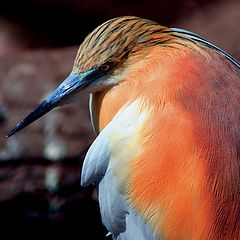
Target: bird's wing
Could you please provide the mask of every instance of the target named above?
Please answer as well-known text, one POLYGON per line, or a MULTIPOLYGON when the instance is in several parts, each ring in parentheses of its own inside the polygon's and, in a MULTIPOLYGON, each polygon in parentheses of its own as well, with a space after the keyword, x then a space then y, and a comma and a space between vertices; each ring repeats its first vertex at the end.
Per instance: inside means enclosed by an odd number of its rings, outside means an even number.
POLYGON ((81 186, 87 186, 93 183, 99 183, 102 179, 106 172, 109 167, 109 163, 111 162, 111 168, 115 168, 117 172, 122 171, 122 165, 126 159, 132 159, 133 155, 126 148, 129 142, 136 138, 135 133, 135 128, 142 122, 142 118, 143 114, 139 114, 139 105, 138 101, 126 106, 119 111, 108 125, 102 130, 89 149, 86 155, 83 165, 81 180, 81 186), (115 160, 119 158, 115 155, 121 155, 120 158, 121 163, 119 164, 117 160, 115 160))
POLYGON ((123 197, 119 192, 116 185, 112 182, 114 178, 109 163, 111 157, 110 148, 110 135, 112 132, 112 122, 110 122, 101 132, 95 140, 89 149, 85 158, 82 170, 81 181, 81 186, 87 186, 91 184, 96 184, 98 191, 98 199, 100 207, 101 215, 103 223, 111 233, 118 235, 121 232, 125 231, 126 222, 125 218, 127 210, 124 202, 123 197))
POLYGON ((215 50, 220 53, 233 63, 239 68, 240 68, 240 63, 228 54, 221 49, 217 47, 200 36, 194 33, 183 29, 175 28, 171 28, 174 32, 179 33, 197 42, 215 50))
POLYGON ((108 126, 100 133, 91 146, 88 151, 85 158, 83 165, 81 179, 81 185, 83 186, 87 186, 91 184, 100 182, 103 177, 104 176, 109 164, 110 155, 109 146, 109 138, 110 126, 108 126))
POLYGON ((135 156, 134 148, 131 147, 137 145, 135 129, 142 123, 144 117, 144 113, 138 113, 139 109, 138 103, 134 102, 118 112, 110 123, 102 130, 89 149, 83 164, 81 183, 82 186, 86 186, 95 182, 98 190, 98 197, 102 219, 103 223, 113 235, 113 239, 138 239, 153 239, 153 234, 148 225, 128 206, 123 189, 128 173, 127 161, 131 161, 135 156))

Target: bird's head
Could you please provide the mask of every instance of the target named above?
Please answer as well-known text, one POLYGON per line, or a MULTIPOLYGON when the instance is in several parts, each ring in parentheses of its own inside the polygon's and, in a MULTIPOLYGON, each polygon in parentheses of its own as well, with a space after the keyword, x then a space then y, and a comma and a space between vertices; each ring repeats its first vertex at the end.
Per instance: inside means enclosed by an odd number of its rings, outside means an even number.
POLYGON ((7 136, 8 137, 19 131, 54 108, 65 104, 71 102, 73 98, 79 94, 80 92, 91 93, 99 92, 108 88, 110 88, 122 82, 127 71, 131 68, 131 64, 141 58, 144 58, 146 53, 145 50, 154 45, 167 43, 172 40, 169 33, 169 29, 149 20, 136 17, 119 17, 108 21, 96 28, 93 32, 88 35, 80 46, 74 64, 73 69, 69 76, 61 83, 55 91, 24 119, 19 123, 16 126, 7 136))

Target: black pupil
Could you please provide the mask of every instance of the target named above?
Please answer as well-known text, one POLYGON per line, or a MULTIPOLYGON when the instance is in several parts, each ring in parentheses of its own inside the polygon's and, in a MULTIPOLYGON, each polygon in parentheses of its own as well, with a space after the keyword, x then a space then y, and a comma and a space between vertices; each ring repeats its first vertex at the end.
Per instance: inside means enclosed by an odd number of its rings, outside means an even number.
POLYGON ((105 64, 101 66, 101 69, 102 71, 106 71, 111 67, 107 64, 105 64))

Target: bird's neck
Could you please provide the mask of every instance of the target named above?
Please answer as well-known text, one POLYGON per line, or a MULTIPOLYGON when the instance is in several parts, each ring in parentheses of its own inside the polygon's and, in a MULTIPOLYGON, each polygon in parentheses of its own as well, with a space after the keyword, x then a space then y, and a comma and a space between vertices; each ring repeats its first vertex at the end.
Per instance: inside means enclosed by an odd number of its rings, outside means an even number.
POLYGON ((113 118, 120 109, 128 102, 129 96, 130 95, 125 94, 125 96, 122 92, 122 89, 118 88, 114 88, 114 89, 92 94, 90 96, 90 100, 89 104, 90 110, 90 114, 93 128, 96 134, 97 134, 102 131, 105 127, 113 118))
POLYGON ((171 98, 181 85, 183 79, 175 78, 173 74, 183 67, 184 63, 187 62, 192 61, 191 57, 180 53, 179 45, 178 48, 173 49, 165 48, 154 48, 137 57, 133 56, 126 68, 127 68, 123 74, 125 78, 118 85, 104 91, 92 94, 90 97, 90 111, 93 127, 96 133, 100 132, 113 118, 120 109, 130 104, 136 100, 142 100, 149 103, 149 105, 157 105, 161 104, 161 98, 171 98), (170 90, 167 94, 166 89, 170 90))

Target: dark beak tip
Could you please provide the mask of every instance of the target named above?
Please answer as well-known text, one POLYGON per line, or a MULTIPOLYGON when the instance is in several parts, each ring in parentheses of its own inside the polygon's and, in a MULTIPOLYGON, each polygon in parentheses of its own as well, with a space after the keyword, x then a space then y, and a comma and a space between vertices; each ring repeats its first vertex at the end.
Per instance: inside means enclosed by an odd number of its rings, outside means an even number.
POLYGON ((12 132, 9 132, 6 136, 6 138, 8 138, 14 134, 14 132, 10 131, 12 132))
POLYGON ((6 138, 8 138, 16 133, 20 131, 33 122, 50 111, 54 108, 61 105, 65 104, 67 100, 67 95, 71 94, 69 93, 74 93, 80 81, 81 84, 83 89, 85 83, 83 80, 82 82, 74 75, 70 74, 68 78, 64 81, 65 83, 66 84, 61 85, 45 100, 36 108, 30 113, 20 122, 6 135, 6 138))
POLYGON ((40 105, 29 114, 20 122, 6 135, 6 138, 8 138, 16 133, 20 131, 45 114, 55 107, 54 104, 49 103, 45 101, 43 101, 40 105))
POLYGON ((8 138, 16 133, 16 127, 14 127, 6 136, 6 138, 8 138))

